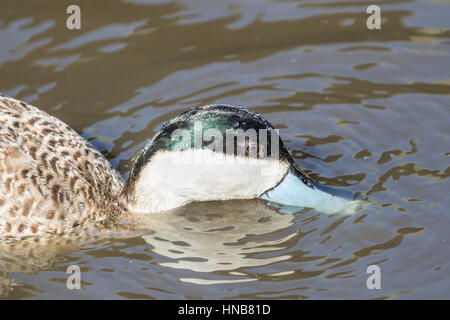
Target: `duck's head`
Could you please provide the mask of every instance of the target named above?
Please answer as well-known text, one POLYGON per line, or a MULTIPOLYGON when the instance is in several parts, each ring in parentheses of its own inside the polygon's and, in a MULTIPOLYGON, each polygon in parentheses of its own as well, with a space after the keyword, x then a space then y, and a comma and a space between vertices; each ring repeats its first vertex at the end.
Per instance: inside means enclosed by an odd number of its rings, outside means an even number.
POLYGON ((166 211, 194 201, 204 201, 260 198, 283 205, 299 207, 310 207, 327 213, 354 210, 351 199, 335 195, 335 191, 315 183, 295 162, 273 126, 260 115, 243 108, 226 105, 212 105, 192 109, 163 124, 162 128, 146 145, 135 160, 123 193, 127 209, 135 213, 149 213, 166 211))

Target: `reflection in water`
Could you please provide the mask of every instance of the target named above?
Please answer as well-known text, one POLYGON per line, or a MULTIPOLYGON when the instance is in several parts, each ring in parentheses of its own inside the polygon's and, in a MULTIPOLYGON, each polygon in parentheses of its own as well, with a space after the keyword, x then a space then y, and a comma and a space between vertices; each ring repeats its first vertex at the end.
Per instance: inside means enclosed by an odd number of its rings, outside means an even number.
POLYGON ((209 272, 231 270, 236 270, 240 268, 262 266, 289 259, 290 255, 266 255, 266 257, 258 257, 258 253, 280 251, 288 240, 295 236, 295 233, 287 233, 282 231, 293 224, 293 214, 280 214, 262 201, 254 201, 229 201, 222 203, 196 203, 163 215, 145 217, 149 228, 154 230, 155 234, 143 236, 145 240, 154 247, 153 251, 164 256, 174 259, 174 261, 162 263, 162 265, 174 268, 181 268, 201 272, 209 272))
MULTIPOLYGON (((107 223, 99 224, 87 224, 74 230, 72 234, 44 236, 40 237, 25 237, 22 239, 3 239, 0 245, 0 297, 7 297, 15 286, 20 286, 14 279, 14 273, 34 274, 38 274, 43 271, 51 269, 56 265, 73 261, 74 264, 80 263, 69 254, 82 250, 88 250, 93 247, 113 241, 115 242, 121 240, 134 237, 143 232, 131 229, 129 225, 114 225, 107 223)), ((65 268, 61 271, 65 274, 65 268)), ((38 291, 38 287, 32 289, 38 291)))
POLYGON ((7 297, 12 290, 13 292, 13 287, 18 285, 11 274, 18 272, 29 274, 38 274, 40 271, 48 269, 56 263, 64 261, 64 253, 73 250, 79 249, 79 247, 67 244, 58 244, 58 242, 49 245, 48 243, 40 244, 26 243, 18 243, 2 244, 0 247, 0 297, 7 297))

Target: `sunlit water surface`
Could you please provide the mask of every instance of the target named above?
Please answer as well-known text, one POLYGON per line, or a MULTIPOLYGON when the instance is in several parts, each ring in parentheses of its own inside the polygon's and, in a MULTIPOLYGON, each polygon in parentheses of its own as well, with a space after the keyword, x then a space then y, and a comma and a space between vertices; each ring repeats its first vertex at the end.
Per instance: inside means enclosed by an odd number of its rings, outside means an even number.
POLYGON ((7 298, 189 299, 244 298, 286 299, 450 298, 449 202, 450 148, 450 0, 381 0, 382 30, 366 29, 368 1, 258 1, 130 0, 78 1, 82 12, 82 29, 69 31, 65 26, 67 1, 30 1, 2 0, 0 15, 0 92, 29 102, 64 120, 91 142, 127 177, 130 159, 160 127, 161 123, 189 107, 215 103, 242 105, 261 113, 276 126, 299 164, 320 183, 342 188, 369 199, 370 204, 354 215, 328 215, 309 209, 296 213, 283 213, 261 200, 197 203, 163 215, 142 217, 139 228, 107 230, 87 240, 54 239, 45 244, 2 244, 0 251, 0 297, 7 298), (71 264, 81 267, 82 290, 68 290, 66 270, 71 264), (368 290, 366 267, 375 263, 381 268, 381 290, 368 290))

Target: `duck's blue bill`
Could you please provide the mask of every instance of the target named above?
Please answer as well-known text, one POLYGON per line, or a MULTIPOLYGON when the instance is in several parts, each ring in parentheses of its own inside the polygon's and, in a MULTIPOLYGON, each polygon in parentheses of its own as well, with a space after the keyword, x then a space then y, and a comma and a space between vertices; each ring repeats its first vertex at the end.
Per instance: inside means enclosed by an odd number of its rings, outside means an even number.
POLYGON ((314 209, 320 212, 331 214, 334 213, 344 213, 351 214, 357 211, 361 204, 359 200, 353 200, 353 196, 352 193, 327 186, 323 186, 315 182, 312 186, 307 186, 295 175, 289 172, 285 177, 281 183, 259 197, 271 202, 293 207, 306 207, 314 209))

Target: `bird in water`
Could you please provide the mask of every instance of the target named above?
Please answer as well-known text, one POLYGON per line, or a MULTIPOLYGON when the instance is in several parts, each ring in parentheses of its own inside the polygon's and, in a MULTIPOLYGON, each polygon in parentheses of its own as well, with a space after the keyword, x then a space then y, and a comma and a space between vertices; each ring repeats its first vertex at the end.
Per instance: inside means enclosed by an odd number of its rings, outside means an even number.
POLYGON ((165 123, 157 134, 147 142, 134 161, 128 178, 125 182, 103 155, 69 126, 58 119, 25 102, 1 94, 0 99, 0 238, 32 236, 48 234, 60 234, 91 221, 118 220, 125 216, 160 213, 198 201, 203 201, 262 198, 272 203, 297 207, 309 207, 327 213, 355 211, 356 206, 350 197, 338 195, 335 189, 323 186, 313 181, 296 163, 271 124, 260 115, 244 108, 227 105, 215 105, 193 108, 165 123))

